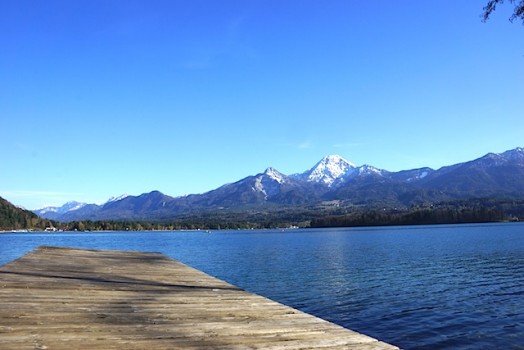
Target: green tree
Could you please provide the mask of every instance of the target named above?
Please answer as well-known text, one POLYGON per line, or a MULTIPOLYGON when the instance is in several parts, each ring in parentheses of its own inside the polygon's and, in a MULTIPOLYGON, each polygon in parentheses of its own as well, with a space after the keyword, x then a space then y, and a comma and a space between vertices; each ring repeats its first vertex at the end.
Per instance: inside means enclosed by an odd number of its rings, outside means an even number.
MULTIPOLYGON (((509 19, 513 22, 516 18, 522 20, 524 25, 524 0, 509 0, 510 3, 515 4, 514 10, 512 15, 509 19)), ((496 9, 497 5, 501 4, 505 2, 505 0, 489 0, 487 4, 484 8, 484 11, 482 16, 484 21, 487 21, 492 13, 496 9)))

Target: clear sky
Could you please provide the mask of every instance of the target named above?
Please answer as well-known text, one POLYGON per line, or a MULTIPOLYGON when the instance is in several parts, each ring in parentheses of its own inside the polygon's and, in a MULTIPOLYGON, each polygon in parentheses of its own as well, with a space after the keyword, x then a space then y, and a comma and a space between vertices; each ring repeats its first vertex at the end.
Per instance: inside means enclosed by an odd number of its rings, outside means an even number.
POLYGON ((338 154, 357 165, 368 164, 392 171, 428 166, 435 168, 477 158, 489 152, 500 152, 524 145, 524 25, 520 22, 509 23, 512 5, 501 5, 486 24, 479 18, 487 0, 442 1, 398 0, 273 0, 107 1, 89 0, 39 1, 0 1, 0 196, 29 209, 62 204, 70 200, 98 203, 124 193, 135 195, 155 190, 174 196, 207 191, 273 167, 286 174, 304 172, 327 154, 338 154))

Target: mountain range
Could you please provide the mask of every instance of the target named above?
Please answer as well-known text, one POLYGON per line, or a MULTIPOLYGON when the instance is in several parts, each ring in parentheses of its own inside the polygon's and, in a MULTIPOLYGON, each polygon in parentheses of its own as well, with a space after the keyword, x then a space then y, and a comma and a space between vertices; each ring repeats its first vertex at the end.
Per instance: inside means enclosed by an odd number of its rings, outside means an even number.
POLYGON ((474 160, 437 169, 423 168, 392 172, 369 165, 357 166, 337 155, 326 156, 310 169, 300 174, 286 175, 271 167, 261 173, 253 175, 202 194, 194 194, 181 197, 172 197, 156 191, 135 196, 124 195, 112 199, 101 205, 73 202, 69 202, 60 207, 49 207, 33 211, 41 217, 64 222, 79 220, 169 220, 196 215, 249 211, 262 214, 268 210, 287 210, 294 208, 308 208, 313 209, 327 206, 346 207, 404 207, 432 202, 488 198, 522 199, 524 195, 524 148, 518 148, 498 154, 491 153, 474 160))

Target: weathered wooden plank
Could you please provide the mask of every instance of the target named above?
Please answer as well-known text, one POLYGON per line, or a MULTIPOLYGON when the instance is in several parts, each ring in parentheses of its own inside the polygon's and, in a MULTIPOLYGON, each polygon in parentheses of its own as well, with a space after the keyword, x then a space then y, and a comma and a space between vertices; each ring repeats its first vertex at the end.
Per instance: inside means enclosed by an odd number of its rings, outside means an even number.
POLYGON ((243 290, 157 253, 89 250, 65 248, 41 247, 17 260, 0 268, 0 349, 9 349, 242 349, 391 349, 395 347, 243 290))

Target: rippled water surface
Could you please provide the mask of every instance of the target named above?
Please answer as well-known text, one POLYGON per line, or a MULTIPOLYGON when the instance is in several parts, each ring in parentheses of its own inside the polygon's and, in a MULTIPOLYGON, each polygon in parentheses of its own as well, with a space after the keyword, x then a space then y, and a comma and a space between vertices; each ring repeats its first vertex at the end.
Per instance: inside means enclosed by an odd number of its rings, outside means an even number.
POLYGON ((162 252, 176 259, 243 288, 406 349, 478 349, 485 348, 524 349, 524 224, 487 224, 483 225, 431 226, 383 228, 322 229, 271 231, 158 232, 64 233, 6 233, 0 235, 0 264, 6 263, 41 245, 46 245, 162 252))

